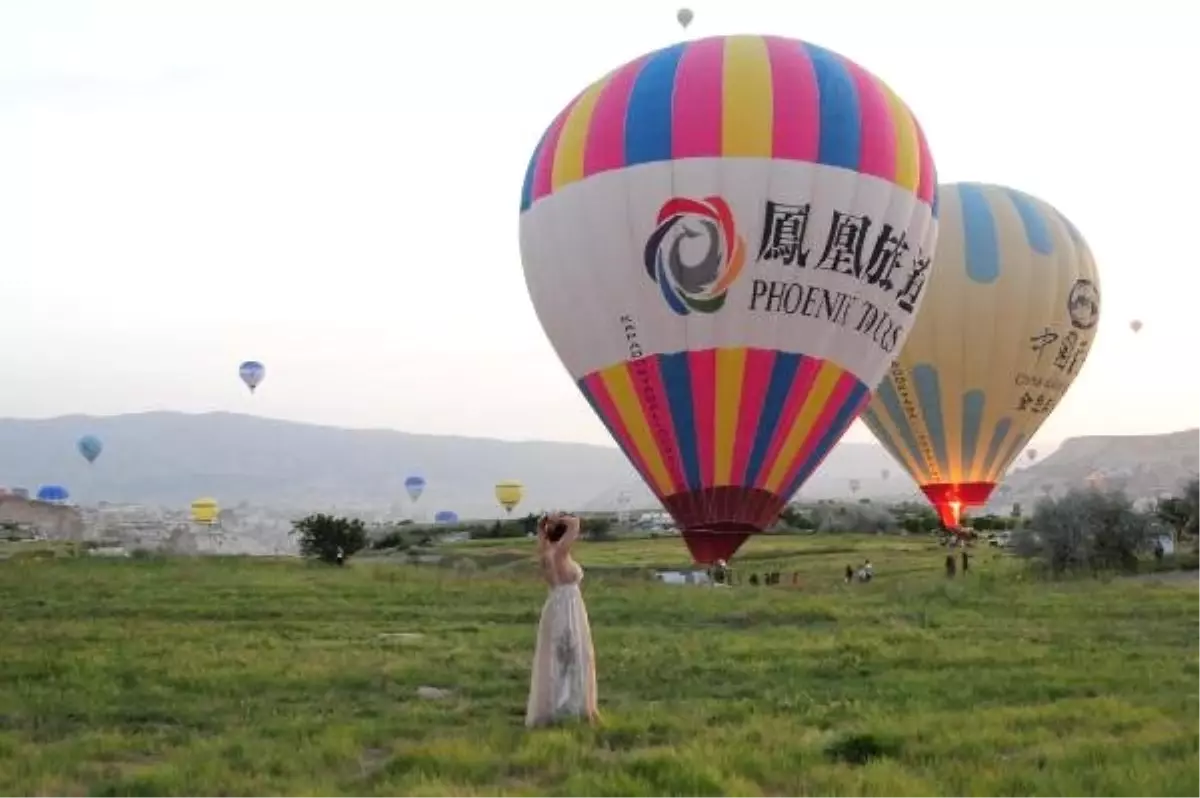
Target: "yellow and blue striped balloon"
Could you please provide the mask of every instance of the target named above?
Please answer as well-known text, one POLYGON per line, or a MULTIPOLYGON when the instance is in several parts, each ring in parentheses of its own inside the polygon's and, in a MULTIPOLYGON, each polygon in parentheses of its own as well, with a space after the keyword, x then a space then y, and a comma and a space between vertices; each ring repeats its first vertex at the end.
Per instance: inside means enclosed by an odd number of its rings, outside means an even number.
POLYGON ((880 442, 920 485, 947 526, 957 526, 962 508, 983 505, 1005 472, 1060 401, 1089 354, 1100 317, 1100 283, 1093 256, 1078 230, 1052 205, 1010 188, 972 183, 940 185, 940 228, 934 268, 924 307, 898 357, 877 390, 862 418, 880 442))

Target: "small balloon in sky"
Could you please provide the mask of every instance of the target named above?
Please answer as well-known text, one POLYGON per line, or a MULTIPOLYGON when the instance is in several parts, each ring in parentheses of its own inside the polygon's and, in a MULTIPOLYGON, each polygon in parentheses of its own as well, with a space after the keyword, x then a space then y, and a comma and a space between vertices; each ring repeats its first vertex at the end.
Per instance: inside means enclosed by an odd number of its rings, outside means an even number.
POLYGON ((79 452, 89 463, 93 463, 99 457, 103 450, 103 443, 97 436, 88 434, 81 437, 77 443, 77 448, 79 452))
POLYGON ((194 523, 206 526, 211 526, 216 525, 219 515, 219 504, 215 499, 207 497, 194 500, 190 506, 190 520, 194 523))
POLYGON ((405 488, 410 500, 414 502, 418 500, 426 486, 426 480, 422 477, 418 475, 413 475, 405 479, 405 488))
POLYGON ((1133 332, 1136 333, 1140 332, 1144 324, 1139 320, 1136 319, 1130 322, 1130 327, 1133 332))
POLYGON ((265 367, 261 362, 255 361, 244 361, 239 368, 239 376, 243 382, 247 385, 252 394, 265 377, 265 367))
POLYGON ((676 18, 681 27, 685 29, 689 26, 692 21, 694 16, 693 12, 690 8, 684 7, 678 10, 676 18))
POLYGON ((524 493, 524 487, 519 481, 511 480, 506 480, 497 483, 495 487, 495 495, 498 502, 503 506, 507 513, 511 513, 514 508, 520 503, 524 493))

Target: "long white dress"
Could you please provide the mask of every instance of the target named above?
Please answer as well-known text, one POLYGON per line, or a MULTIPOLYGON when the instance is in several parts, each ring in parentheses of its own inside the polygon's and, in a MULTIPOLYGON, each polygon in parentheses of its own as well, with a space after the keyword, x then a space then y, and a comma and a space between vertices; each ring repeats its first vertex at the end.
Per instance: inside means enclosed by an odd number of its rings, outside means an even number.
MULTIPOLYGON (((569 718, 594 719, 597 715, 597 694, 594 652, 588 616, 580 588, 583 572, 579 565, 572 561, 567 564, 568 577, 553 585, 543 607, 538 629, 525 722, 528 727, 548 725, 569 718)), ((551 574, 554 569, 544 566, 551 574)))

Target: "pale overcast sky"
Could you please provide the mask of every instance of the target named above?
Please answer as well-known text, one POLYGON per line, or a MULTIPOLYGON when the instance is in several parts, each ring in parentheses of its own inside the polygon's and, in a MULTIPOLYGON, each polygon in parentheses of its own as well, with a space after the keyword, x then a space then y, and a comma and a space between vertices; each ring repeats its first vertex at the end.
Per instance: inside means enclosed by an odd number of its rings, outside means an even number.
MULTIPOLYGON (((252 0, 0 0, 0 338, 0 416, 222 409, 345 426, 378 426, 425 432, 611 443, 546 342, 526 294, 517 243, 519 189, 528 157, 551 117, 583 86, 633 56, 680 39, 675 3, 657 0, 460 2, 252 0), (250 357, 267 363, 268 378, 253 398, 237 379, 237 363, 250 357)), ((1174 0, 1121 3, 874 0, 855 3, 725 0, 697 4, 689 36, 750 32, 800 37, 842 52, 883 77, 915 110, 927 132, 942 179, 1002 182, 1044 198, 1065 213, 1090 241, 1102 274, 1105 312, 1091 360, 1034 445, 1081 434, 1167 431, 1200 424, 1200 374, 1194 347, 1198 315, 1196 108, 1190 92, 1200 66, 1188 4, 1174 0), (1136 317, 1146 324, 1138 336, 1127 325, 1136 317)), ((858 423, 847 439, 871 439, 858 423)))

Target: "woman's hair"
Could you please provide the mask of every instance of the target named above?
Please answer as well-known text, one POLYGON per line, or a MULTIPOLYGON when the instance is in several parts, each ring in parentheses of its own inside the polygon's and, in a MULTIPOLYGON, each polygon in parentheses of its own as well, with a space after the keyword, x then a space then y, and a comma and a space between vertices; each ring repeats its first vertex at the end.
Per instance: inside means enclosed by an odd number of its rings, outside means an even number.
POLYGON ((567 531, 567 527, 566 523, 562 521, 559 521, 548 527, 546 535, 550 541, 556 543, 560 541, 567 531))

